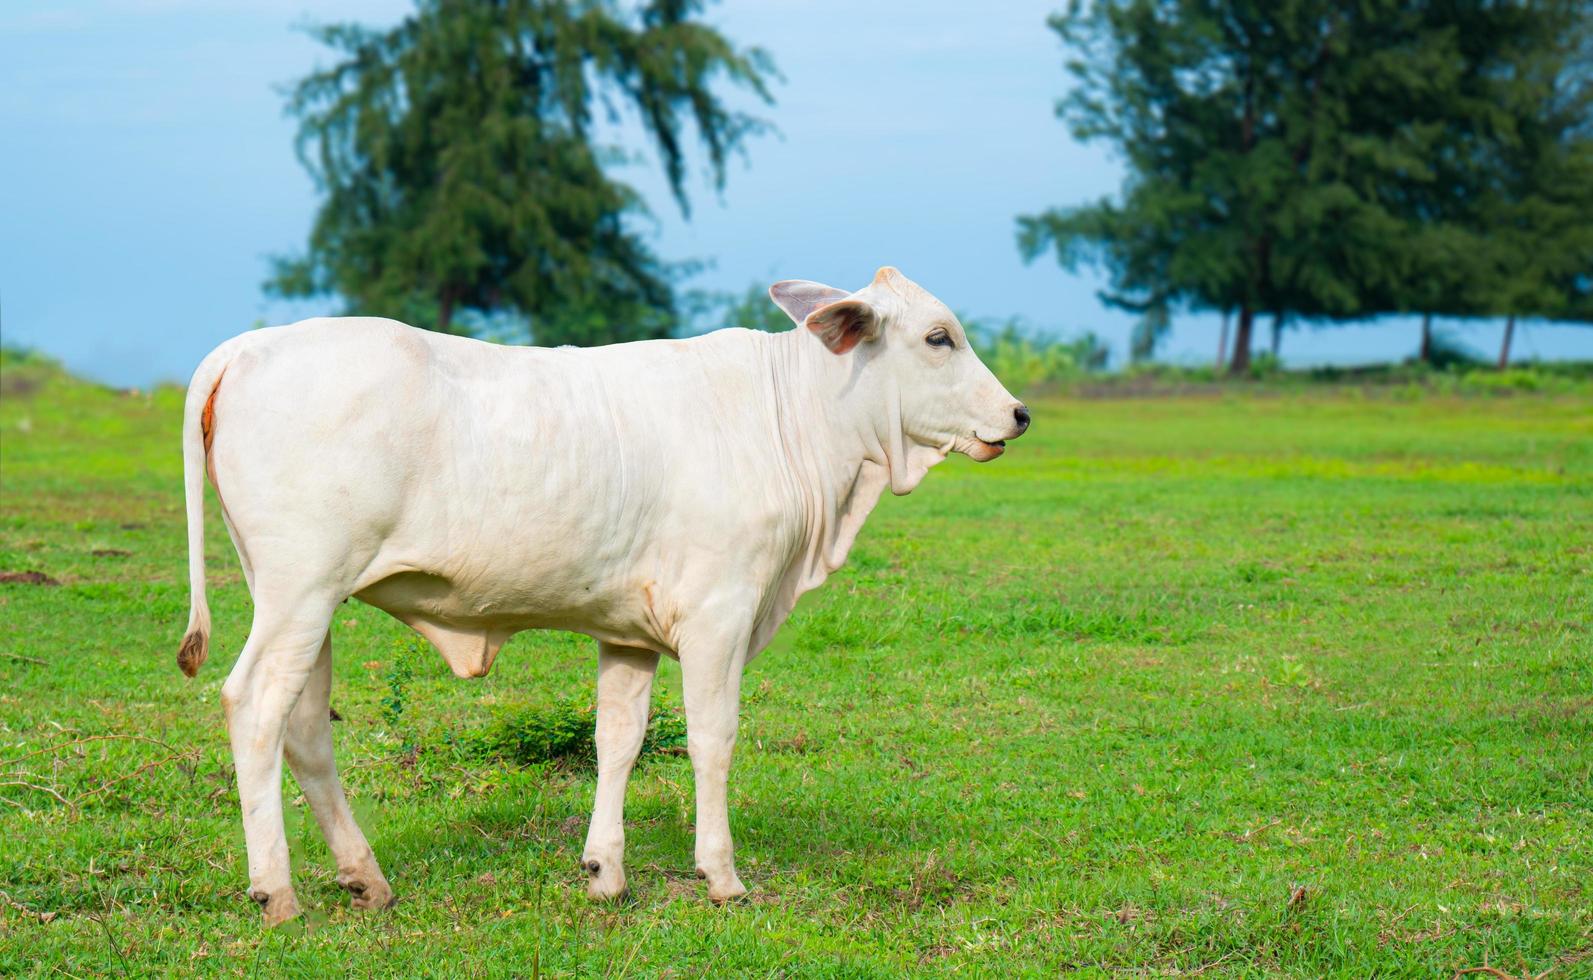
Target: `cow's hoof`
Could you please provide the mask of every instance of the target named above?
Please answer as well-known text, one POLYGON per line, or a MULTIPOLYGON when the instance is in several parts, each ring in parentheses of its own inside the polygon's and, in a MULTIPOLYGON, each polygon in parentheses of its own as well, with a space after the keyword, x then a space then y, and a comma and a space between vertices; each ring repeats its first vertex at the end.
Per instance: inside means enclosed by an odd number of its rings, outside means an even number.
POLYGON ((738 877, 732 873, 727 881, 720 881, 709 878, 708 896, 713 903, 721 905, 740 899, 747 894, 747 889, 740 881, 738 877))
POLYGON ((295 895, 291 888, 286 888, 270 893, 261 890, 251 891, 250 898, 261 906, 265 923, 269 928, 280 925, 298 917, 300 912, 295 895))
POLYGON ((593 900, 609 902, 621 900, 626 894, 627 886, 622 863, 617 861, 605 862, 589 858, 582 861, 581 866, 590 876, 587 888, 587 895, 593 900))
POLYGON ((338 883, 352 895, 352 907, 357 909, 374 910, 386 909, 394 904, 395 898, 388 882, 379 874, 372 876, 357 873, 357 875, 339 876, 338 883))
POLYGON ((604 902, 619 902, 626 896, 627 886, 623 875, 615 875, 612 879, 601 877, 594 877, 589 881, 586 889, 588 897, 594 900, 604 902))

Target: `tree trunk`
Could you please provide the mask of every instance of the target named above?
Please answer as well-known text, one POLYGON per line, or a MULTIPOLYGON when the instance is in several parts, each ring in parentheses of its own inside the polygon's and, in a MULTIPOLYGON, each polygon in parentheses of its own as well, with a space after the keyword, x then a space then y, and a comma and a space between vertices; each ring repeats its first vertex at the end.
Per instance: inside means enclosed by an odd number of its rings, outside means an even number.
POLYGON ((1220 372, 1226 362, 1226 354, 1231 311, 1225 307, 1222 312, 1221 328, 1219 336, 1219 341, 1216 359, 1216 370, 1220 372))
POLYGON ((1247 372, 1250 365, 1250 350, 1252 339, 1253 311, 1248 302, 1240 307, 1229 374, 1239 375, 1247 372))
POLYGON ((1275 364, 1279 361, 1281 342, 1281 337, 1283 325, 1283 317, 1281 313, 1275 312, 1271 328, 1271 355, 1275 364))
POLYGON ((1421 339, 1419 355, 1419 361, 1424 364, 1432 363, 1431 313, 1423 313, 1421 339))
POLYGON ((1511 346, 1515 324, 1515 315, 1511 313, 1507 320, 1497 367, 1502 371, 1508 367, 1511 346))
POLYGON ((439 298, 439 307, 436 331, 440 333, 448 333, 453 313, 454 303, 454 292, 452 288, 443 289, 439 298))

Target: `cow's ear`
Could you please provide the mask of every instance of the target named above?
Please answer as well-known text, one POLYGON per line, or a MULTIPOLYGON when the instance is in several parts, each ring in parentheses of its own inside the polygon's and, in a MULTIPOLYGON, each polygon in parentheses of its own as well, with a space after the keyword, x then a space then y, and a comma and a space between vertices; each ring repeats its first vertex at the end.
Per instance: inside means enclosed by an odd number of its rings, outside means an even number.
POLYGON ((873 307, 867 303, 857 299, 846 299, 823 306, 809 314, 804 322, 806 327, 815 333, 833 354, 845 354, 861 342, 874 339, 879 333, 879 318, 873 307))
POLYGON ((797 324, 801 325, 812 312, 825 305, 845 298, 850 294, 846 291, 820 283, 802 280, 787 280, 776 283, 769 288, 769 294, 774 303, 797 324))

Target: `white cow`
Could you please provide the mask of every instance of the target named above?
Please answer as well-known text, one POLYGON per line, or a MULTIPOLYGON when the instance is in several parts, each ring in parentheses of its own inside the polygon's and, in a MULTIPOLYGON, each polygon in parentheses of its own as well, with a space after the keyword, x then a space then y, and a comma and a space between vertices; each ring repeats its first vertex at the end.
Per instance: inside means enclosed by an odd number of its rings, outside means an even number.
POLYGON ((313 810, 356 907, 386 907, 393 893, 350 810, 335 769, 329 720, 330 624, 336 605, 354 595, 424 634, 459 677, 485 675, 503 643, 520 630, 550 628, 586 633, 599 641, 596 801, 582 859, 593 897, 613 898, 624 892, 622 799, 647 723, 651 684, 660 653, 680 661, 696 797, 696 866, 716 903, 744 894, 733 863, 726 796, 743 669, 766 645, 798 599, 840 565, 884 487, 905 495, 950 451, 989 461, 1028 427, 1029 414, 978 359, 953 313, 891 267, 855 293, 801 280, 776 283, 770 296, 802 329, 776 335, 732 328, 689 340, 657 340, 589 349, 501 347, 372 318, 319 319, 247 333, 222 344, 199 365, 187 394, 183 440, 192 604, 178 665, 191 677, 206 657, 210 622, 204 583, 203 474, 214 484, 254 602, 253 628, 222 690, 246 832, 251 895, 272 924, 297 915, 282 815, 281 766, 285 756, 313 810))

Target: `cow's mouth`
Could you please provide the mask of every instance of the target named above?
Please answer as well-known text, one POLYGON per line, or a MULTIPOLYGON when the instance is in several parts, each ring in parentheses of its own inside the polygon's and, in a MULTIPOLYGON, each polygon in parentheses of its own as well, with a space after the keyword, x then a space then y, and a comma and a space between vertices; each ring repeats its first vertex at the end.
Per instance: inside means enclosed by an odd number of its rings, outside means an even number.
POLYGON ((967 455, 979 462, 985 462, 1000 456, 1005 450, 1005 440, 987 441, 976 435, 973 436, 974 447, 967 455))

